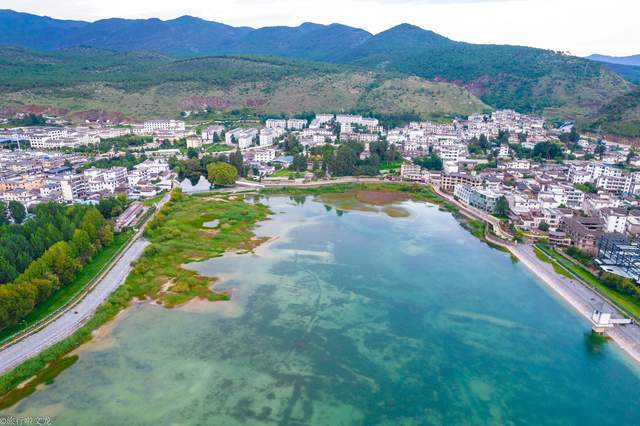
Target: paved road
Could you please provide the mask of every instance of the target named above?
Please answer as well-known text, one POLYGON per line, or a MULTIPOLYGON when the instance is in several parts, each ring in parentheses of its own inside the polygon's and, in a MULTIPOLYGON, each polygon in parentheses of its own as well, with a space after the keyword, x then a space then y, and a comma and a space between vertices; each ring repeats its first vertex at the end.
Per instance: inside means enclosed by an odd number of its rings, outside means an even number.
POLYGON ((143 239, 138 239, 128 248, 101 281, 81 302, 49 324, 43 329, 0 352, 0 373, 6 372, 28 359, 37 355, 45 349, 70 335, 82 326, 93 314, 99 305, 118 287, 123 283, 131 269, 131 263, 138 258, 149 243, 143 239))
MULTIPOLYGON (((72 334, 82 326, 93 314, 99 305, 105 301, 110 294, 124 282, 131 269, 131 263, 138 259, 149 242, 142 238, 145 225, 142 225, 130 244, 119 256, 117 260, 89 293, 77 304, 69 306, 65 312, 47 324, 40 330, 23 338, 14 344, 0 351, 0 374, 7 372, 26 360, 37 355, 42 351, 72 334)), ((168 202, 172 192, 168 192, 156 206, 156 213, 168 202)), ((151 216, 145 224, 151 221, 151 216)))

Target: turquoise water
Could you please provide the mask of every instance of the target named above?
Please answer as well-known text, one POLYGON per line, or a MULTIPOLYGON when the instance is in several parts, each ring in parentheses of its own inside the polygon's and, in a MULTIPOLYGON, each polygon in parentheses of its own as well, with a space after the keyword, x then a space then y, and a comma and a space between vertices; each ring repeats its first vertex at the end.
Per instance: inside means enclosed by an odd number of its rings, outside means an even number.
POLYGON ((640 374, 612 344, 598 345, 588 337, 589 325, 558 300, 524 268, 499 251, 492 250, 463 230, 452 216, 426 204, 407 202, 402 204, 411 214, 405 218, 392 218, 380 213, 338 212, 309 198, 304 202, 276 196, 266 201, 276 214, 258 228, 258 234, 280 237, 253 255, 233 255, 190 266, 201 272, 225 278, 220 286, 233 292, 233 302, 198 303, 174 311, 148 305, 133 308, 108 336, 82 352, 79 361, 50 384, 4 413, 15 415, 52 415, 56 424, 223 424, 349 425, 354 424, 543 424, 626 425, 636 423, 640 412, 640 374))

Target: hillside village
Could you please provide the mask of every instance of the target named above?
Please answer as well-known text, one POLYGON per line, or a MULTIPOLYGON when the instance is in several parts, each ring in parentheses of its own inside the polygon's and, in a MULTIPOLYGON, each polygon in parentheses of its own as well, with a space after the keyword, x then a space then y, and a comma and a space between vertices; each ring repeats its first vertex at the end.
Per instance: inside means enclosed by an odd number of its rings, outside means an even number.
POLYGON ((385 180, 400 180, 430 185, 442 194, 475 211, 502 219, 503 232, 517 240, 544 241, 563 247, 572 247, 584 256, 597 257, 601 268, 637 280, 640 270, 629 258, 640 255, 640 250, 635 242, 640 232, 640 159, 629 146, 581 137, 571 123, 552 126, 543 119, 507 110, 499 110, 492 113, 475 115, 445 123, 411 122, 402 127, 385 128, 377 118, 348 114, 317 114, 312 118, 266 118, 261 125, 213 123, 195 126, 180 120, 151 120, 127 126, 89 123, 83 128, 60 124, 50 127, 19 127, 0 130, 0 143, 7 148, 0 151, 0 200, 19 202, 28 208, 40 202, 96 203, 102 198, 122 194, 133 200, 154 196, 177 185, 187 192, 209 190, 211 185, 206 178, 206 164, 220 160, 234 165, 242 182, 258 182, 263 185, 301 183, 355 175, 377 176, 385 180), (625 253, 625 262, 619 260, 621 251, 625 253))

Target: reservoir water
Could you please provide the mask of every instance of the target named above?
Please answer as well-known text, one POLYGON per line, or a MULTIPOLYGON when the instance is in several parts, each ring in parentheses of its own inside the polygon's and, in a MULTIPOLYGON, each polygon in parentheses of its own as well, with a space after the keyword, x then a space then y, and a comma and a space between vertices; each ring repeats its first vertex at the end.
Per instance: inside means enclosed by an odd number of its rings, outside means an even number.
POLYGON ((99 425, 142 424, 285 424, 298 425, 405 424, 482 424, 633 425, 640 416, 640 373, 613 344, 594 341, 589 334, 590 326, 505 253, 491 249, 464 230, 452 216, 429 204, 401 202, 408 215, 355 211, 344 212, 308 198, 273 197, 261 201, 270 205, 275 215, 258 227, 257 234, 279 237, 253 254, 227 256, 188 266, 204 274, 223 278, 218 287, 232 291, 232 302, 197 302, 173 311, 147 304, 132 308, 106 336, 87 346, 78 361, 50 384, 3 413, 21 416, 53 415, 55 424, 99 425))

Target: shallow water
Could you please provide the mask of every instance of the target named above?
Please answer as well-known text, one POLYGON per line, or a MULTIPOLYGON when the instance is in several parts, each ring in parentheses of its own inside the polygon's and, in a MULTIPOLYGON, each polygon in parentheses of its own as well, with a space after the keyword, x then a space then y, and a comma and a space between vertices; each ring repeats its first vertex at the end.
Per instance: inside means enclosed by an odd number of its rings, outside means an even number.
POLYGON ((3 414, 21 415, 53 415, 57 424, 327 424, 633 424, 639 415, 640 372, 611 344, 600 345, 588 337, 589 325, 554 296, 523 267, 512 262, 509 255, 491 249, 463 230, 452 216, 426 204, 405 202, 400 205, 411 215, 399 218, 373 212, 337 211, 314 201, 276 197, 265 200, 276 214, 258 228, 258 234, 279 237, 253 255, 233 255, 191 265, 196 271, 224 278, 220 286, 234 293, 232 302, 196 303, 175 311, 147 305, 135 309, 115 325, 107 340, 84 349, 78 362, 47 386, 3 414))

